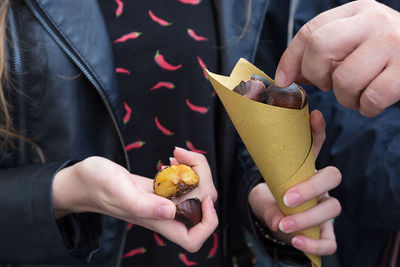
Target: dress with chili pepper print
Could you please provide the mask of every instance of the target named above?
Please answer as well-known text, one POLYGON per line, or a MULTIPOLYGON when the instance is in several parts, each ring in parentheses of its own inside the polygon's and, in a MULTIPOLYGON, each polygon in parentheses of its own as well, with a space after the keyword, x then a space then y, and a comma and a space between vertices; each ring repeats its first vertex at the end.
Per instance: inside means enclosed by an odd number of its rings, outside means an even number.
MULTIPOLYGON (((201 67, 203 64, 213 71, 218 73, 218 48, 214 4, 213 0, 155 0, 139 1, 117 0, 98 1, 103 14, 113 46, 117 78, 124 103, 123 107, 124 123, 126 127, 125 141, 133 172, 148 177, 154 177, 158 169, 167 164, 176 145, 206 155, 215 178, 214 110, 215 94, 201 67)), ((160 235, 136 225, 128 225, 128 233, 121 266, 221 266, 218 230, 207 240, 199 252, 189 253, 160 235)))

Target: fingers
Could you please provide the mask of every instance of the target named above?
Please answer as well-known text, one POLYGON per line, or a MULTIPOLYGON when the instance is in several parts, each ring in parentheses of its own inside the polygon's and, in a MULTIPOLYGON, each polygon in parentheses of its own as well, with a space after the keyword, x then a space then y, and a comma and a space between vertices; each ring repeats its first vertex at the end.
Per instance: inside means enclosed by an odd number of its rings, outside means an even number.
POLYGON ((363 42, 367 34, 367 30, 362 25, 363 22, 358 15, 347 18, 343 18, 327 24, 321 27, 313 33, 310 37, 302 59, 301 70, 301 74, 312 83, 324 91, 329 91, 332 86, 331 70, 333 61, 341 61, 353 51, 359 44, 363 42), (331 37, 335 35, 335 39, 331 37))
POLYGON ((355 2, 353 2, 327 11, 317 16, 302 27, 296 35, 282 56, 276 71, 275 82, 279 87, 285 87, 297 80, 302 72, 301 68, 301 64, 303 60, 303 55, 310 40, 310 39, 314 38, 314 34, 320 27, 333 21, 352 16, 356 14, 359 9, 359 5, 355 2))
POLYGON ((278 231, 278 224, 281 218, 285 217, 284 216, 281 211, 277 205, 275 200, 273 197, 271 192, 266 184, 267 183, 260 183, 251 190, 249 197, 249 203, 252 210, 259 220, 264 222, 274 232, 278 231))
POLYGON ((188 230, 184 224, 178 221, 174 220, 161 221, 159 220, 151 220, 141 224, 155 231, 161 234, 168 239, 173 242, 190 252, 195 252, 199 250, 203 244, 207 239, 215 230, 218 225, 218 217, 211 198, 207 197, 202 201, 202 221, 189 230, 188 230))
POLYGON ((340 214, 341 210, 340 204, 338 200, 327 195, 326 195, 317 205, 310 209, 303 212, 288 216, 283 218, 279 223, 279 228, 282 232, 287 233, 291 233, 299 231, 310 227, 316 225, 318 225, 324 222, 332 219, 336 217, 340 214))
POLYGON ((131 204, 130 210, 136 217, 144 219, 173 219, 176 211, 175 204, 171 201, 165 198, 156 195, 152 193, 145 193, 140 196, 137 196, 136 200, 131 204))
POLYGON ((325 140, 326 135, 325 132, 326 125, 325 121, 321 112, 317 110, 315 110, 311 112, 310 117, 310 123, 313 136, 314 152, 314 157, 317 158, 321 148, 325 140))
POLYGON ((389 65, 382 73, 371 82, 362 94, 360 100, 360 113, 366 116, 370 117, 375 116, 385 109, 387 107, 399 101, 400 97, 400 82, 398 78, 398 74, 400 70, 400 65, 389 65))
POLYGON ((174 157, 177 162, 191 166, 198 175, 199 175, 200 179, 199 186, 195 189, 188 193, 183 196, 183 199, 194 197, 198 197, 198 198, 202 199, 206 196, 210 195, 214 203, 217 199, 217 192, 214 185, 211 172, 206 157, 202 154, 189 151, 182 148, 176 147, 174 151, 174 157))
POLYGON ((207 162, 205 156, 199 153, 193 152, 179 147, 175 147, 174 152, 174 156, 177 161, 177 162, 193 167, 197 166, 201 164, 206 164, 207 162))
POLYGON ((195 252, 199 250, 204 242, 205 242, 210 235, 214 232, 218 225, 218 217, 211 197, 208 197, 203 200, 202 205, 203 217, 201 222, 189 230, 188 235, 188 244, 186 244, 187 248, 186 249, 190 252, 195 252), (192 242, 192 240, 196 240, 196 242, 192 242))
POLYGON ((360 106, 360 97, 363 91, 368 85, 373 80, 380 74, 387 64, 391 56, 391 49, 379 38, 374 38, 363 43, 342 61, 332 73, 333 88, 337 101, 342 105, 349 108, 358 110, 360 106))
POLYGON ((322 195, 339 185, 341 181, 341 174, 337 168, 331 166, 320 170, 314 175, 310 178, 304 182, 297 185, 288 190, 285 194, 283 200, 288 207, 292 207, 297 206, 311 199, 322 195))
POLYGON ((321 226, 321 238, 318 240, 316 240, 300 235, 295 236, 292 240, 292 245, 296 248, 306 253, 323 256, 324 255, 331 255, 335 252, 337 248, 337 244, 334 237, 333 231, 333 227, 332 222, 328 221, 321 226), (330 236, 323 237, 322 234, 329 235, 330 236))

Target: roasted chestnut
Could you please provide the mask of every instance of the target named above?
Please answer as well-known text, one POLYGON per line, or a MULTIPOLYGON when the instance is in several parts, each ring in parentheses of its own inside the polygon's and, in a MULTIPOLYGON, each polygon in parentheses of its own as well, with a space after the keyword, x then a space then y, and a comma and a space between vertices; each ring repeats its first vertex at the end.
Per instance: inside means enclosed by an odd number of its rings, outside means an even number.
POLYGON ((287 87, 282 88, 277 86, 273 84, 267 88, 267 98, 265 103, 271 105, 288 108, 295 109, 301 109, 307 105, 308 98, 306 93, 304 89, 295 83, 293 83, 287 87))
POLYGON ((192 228, 195 225, 199 223, 202 219, 202 214, 201 201, 197 198, 190 198, 176 205, 176 212, 175 217, 174 219, 179 221, 185 224, 188 229, 192 228))
POLYGON ((247 98, 260 102, 275 106, 294 109, 300 109, 304 108, 307 104, 308 98, 306 93, 304 89, 300 86, 294 83, 287 87, 282 88, 270 83, 267 79, 261 76, 256 75, 252 75, 249 80, 240 82, 233 90, 247 98))
POLYGON ((266 98, 266 88, 265 84, 261 81, 257 79, 249 79, 251 80, 239 82, 241 83, 232 90, 242 95, 247 98, 260 102, 265 102, 266 98))
POLYGON ((257 75, 252 75, 250 78, 250 80, 259 80, 263 82, 266 87, 269 87, 271 84, 272 83, 265 78, 261 76, 257 75))
POLYGON ((189 166, 182 164, 177 165, 172 165, 165 168, 160 171, 155 177, 153 185, 154 193, 160 196, 171 199, 179 197, 183 194, 188 192, 195 188, 199 183, 199 177, 195 171, 189 166))

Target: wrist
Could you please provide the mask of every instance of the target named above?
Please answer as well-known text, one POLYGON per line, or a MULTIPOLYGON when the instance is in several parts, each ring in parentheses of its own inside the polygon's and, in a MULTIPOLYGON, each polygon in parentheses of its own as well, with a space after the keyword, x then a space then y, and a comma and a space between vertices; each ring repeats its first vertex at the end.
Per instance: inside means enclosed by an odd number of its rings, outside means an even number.
POLYGON ((72 213, 81 212, 79 203, 81 203, 79 191, 80 187, 78 183, 79 179, 78 176, 79 176, 76 165, 72 165, 58 171, 54 177, 52 185, 52 190, 53 210, 56 220, 62 217, 72 213))

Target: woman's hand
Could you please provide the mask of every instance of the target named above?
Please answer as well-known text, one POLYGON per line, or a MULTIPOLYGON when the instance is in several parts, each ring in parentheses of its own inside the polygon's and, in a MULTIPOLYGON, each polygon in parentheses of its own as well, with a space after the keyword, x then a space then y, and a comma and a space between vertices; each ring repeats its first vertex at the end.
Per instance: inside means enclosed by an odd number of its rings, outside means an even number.
POLYGON ((400 81, 397 76, 400 71, 400 32, 398 28, 400 21, 400 13, 376 1, 370 0, 360 0, 348 3, 320 14, 303 26, 296 35, 282 57, 276 71, 275 82, 280 86, 286 86, 297 80, 310 82, 324 91, 329 91, 332 87, 339 103, 346 107, 358 110, 365 116, 375 116, 389 106, 400 100, 400 81))
POLYGON ((211 173, 206 159, 203 155, 185 150, 177 147, 174 151, 174 160, 192 167, 198 174, 201 181, 197 190, 202 195, 195 195, 202 200, 203 217, 201 222, 189 230, 180 222, 173 220, 175 213, 175 204, 167 199, 153 194, 153 179, 131 174, 124 168, 104 158, 98 157, 92 157, 60 171, 53 180, 53 199, 55 216, 58 218, 70 213, 89 212, 97 212, 118 218, 134 224, 140 225, 157 232, 191 252, 197 251, 218 226, 218 220, 213 203, 217 196, 212 180, 211 173))
MULTIPOLYGON (((332 167, 328 167, 321 170, 304 182, 297 185, 289 189, 284 196, 284 203, 289 207, 295 207, 313 198, 318 198, 318 203, 315 207, 303 212, 288 216, 284 216, 275 201, 266 183, 261 183, 254 187, 250 193, 249 198, 249 203, 253 212, 259 220, 267 225, 277 238, 291 244, 298 249, 304 252, 316 255, 329 255, 334 253, 337 247, 331 219, 339 215, 341 208, 338 200, 329 196, 328 191, 338 186, 341 180, 341 175, 337 168, 332 167), (315 225, 319 225, 321 231, 319 240, 315 240, 304 236, 297 235, 293 237, 292 233, 308 228, 315 225)), ((325 123, 321 113, 318 111, 312 111, 310 118, 314 139, 314 152, 316 157, 325 138, 325 123)))

